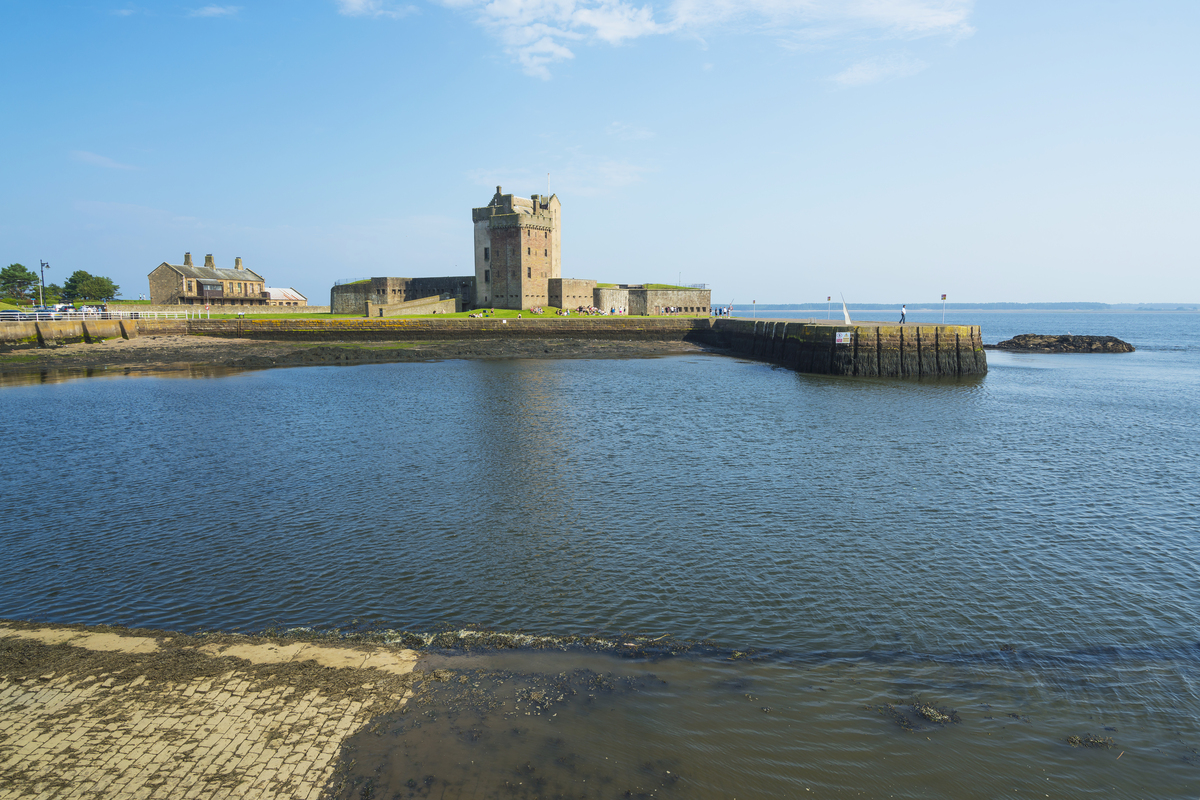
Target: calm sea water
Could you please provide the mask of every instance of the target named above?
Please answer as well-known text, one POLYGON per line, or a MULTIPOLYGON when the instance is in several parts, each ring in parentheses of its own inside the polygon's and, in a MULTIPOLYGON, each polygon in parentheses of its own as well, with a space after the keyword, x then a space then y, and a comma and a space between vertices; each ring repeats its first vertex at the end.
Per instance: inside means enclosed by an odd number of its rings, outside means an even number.
POLYGON ((355 743, 364 779, 396 792, 430 777, 444 796, 715 797, 873 796, 1194 797, 1200 792, 1200 440, 1200 314, 947 314, 947 322, 982 324, 985 342, 1025 332, 1113 334, 1134 343, 1139 352, 1119 355, 989 355, 990 372, 983 378, 916 382, 807 376, 749 361, 705 355, 637 360, 471 361, 272 370, 186 380, 150 376, 0 388, 5 513, 0 520, 0 616, 50 621, 255 631, 274 625, 429 630, 468 625, 562 635, 639 633, 712 641, 705 654, 642 660, 587 653, 485 653, 430 663, 467 671, 475 701, 446 687, 432 693, 425 727, 397 717, 386 735, 355 743), (957 723, 930 722, 912 709, 914 698, 958 713, 957 723), (1071 747, 1068 736, 1112 738, 1113 748, 1071 747))

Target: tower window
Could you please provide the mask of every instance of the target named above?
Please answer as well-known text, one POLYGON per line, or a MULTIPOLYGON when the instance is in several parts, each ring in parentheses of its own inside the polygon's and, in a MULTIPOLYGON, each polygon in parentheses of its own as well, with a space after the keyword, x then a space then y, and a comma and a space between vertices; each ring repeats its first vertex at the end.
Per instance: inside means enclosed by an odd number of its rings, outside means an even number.
POLYGON ((484 249, 484 260, 486 261, 490 260, 490 248, 486 247, 484 249))
POLYGON ((527 267, 527 277, 531 277, 531 267, 527 267))
POLYGON ((527 255, 531 255, 531 248, 528 248, 527 246, 527 255))
POLYGON ((490 270, 485 269, 484 278, 485 282, 490 282, 490 270))
POLYGON ((548 258, 548 249, 544 249, 544 256, 547 256, 548 258))

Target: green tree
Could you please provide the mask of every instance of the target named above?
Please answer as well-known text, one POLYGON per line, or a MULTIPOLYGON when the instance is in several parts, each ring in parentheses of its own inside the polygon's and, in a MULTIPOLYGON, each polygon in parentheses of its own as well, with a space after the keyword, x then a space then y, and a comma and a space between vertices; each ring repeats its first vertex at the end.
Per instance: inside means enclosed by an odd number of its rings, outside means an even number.
POLYGON ((64 283, 61 294, 64 299, 73 302, 80 300, 85 301, 103 301, 117 297, 120 293, 120 287, 113 283, 111 279, 100 276, 94 276, 82 270, 76 270, 64 283))
POLYGON ((20 263, 14 263, 0 270, 0 289, 6 297, 24 298, 31 287, 38 283, 38 276, 20 263))

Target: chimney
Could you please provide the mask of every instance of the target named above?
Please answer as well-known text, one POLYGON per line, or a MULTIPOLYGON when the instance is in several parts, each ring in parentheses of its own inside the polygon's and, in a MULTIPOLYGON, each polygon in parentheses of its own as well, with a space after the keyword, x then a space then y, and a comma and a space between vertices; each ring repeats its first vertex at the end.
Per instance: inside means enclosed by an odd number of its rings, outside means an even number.
POLYGON ((241 257, 235 257, 235 270, 244 270, 241 257))
POLYGON ((205 268, 215 268, 215 264, 212 253, 205 256, 205 268))
POLYGON ((184 258, 183 266, 193 266, 192 260, 190 252, 186 252, 184 258))
POLYGON ((498 184, 496 188, 496 192, 497 196, 502 194, 502 187, 498 184))

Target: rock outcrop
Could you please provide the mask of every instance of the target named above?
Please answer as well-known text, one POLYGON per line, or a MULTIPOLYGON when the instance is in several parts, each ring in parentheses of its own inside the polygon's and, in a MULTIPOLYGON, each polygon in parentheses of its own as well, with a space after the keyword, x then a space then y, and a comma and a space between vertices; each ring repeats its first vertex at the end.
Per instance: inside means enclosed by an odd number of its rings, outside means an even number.
POLYGON ((1130 344, 1111 336, 1057 335, 1023 334, 994 345, 984 345, 988 349, 1043 353, 1121 353, 1132 352, 1136 349, 1130 344))

